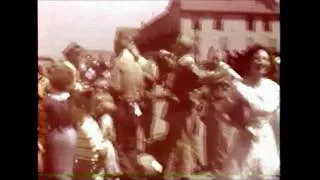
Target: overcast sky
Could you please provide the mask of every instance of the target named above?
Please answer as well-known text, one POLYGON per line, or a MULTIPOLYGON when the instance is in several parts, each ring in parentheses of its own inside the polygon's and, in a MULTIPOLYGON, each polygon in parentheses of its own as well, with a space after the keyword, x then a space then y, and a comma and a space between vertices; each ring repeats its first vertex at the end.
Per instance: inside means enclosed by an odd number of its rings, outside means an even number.
POLYGON ((61 52, 67 46, 69 42, 77 42, 84 47, 92 49, 98 49, 113 50, 113 40, 116 27, 121 26, 129 26, 136 27, 140 26, 141 21, 148 21, 158 14, 165 10, 169 0, 109 0, 91 1, 87 0, 77 1, 55 0, 57 1, 47 0, 38 0, 38 54, 50 56, 54 58, 58 58, 62 57, 61 52))

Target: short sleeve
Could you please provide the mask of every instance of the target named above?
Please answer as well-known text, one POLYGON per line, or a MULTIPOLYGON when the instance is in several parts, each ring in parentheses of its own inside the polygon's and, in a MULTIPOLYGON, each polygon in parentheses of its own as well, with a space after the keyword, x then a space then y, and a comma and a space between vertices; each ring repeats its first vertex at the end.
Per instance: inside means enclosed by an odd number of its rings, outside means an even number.
POLYGON ((112 117, 110 115, 106 114, 102 116, 100 120, 100 124, 103 136, 104 136, 104 138, 111 140, 115 140, 115 131, 112 117))
POLYGON ((103 148, 103 143, 104 141, 102 133, 98 125, 95 120, 90 117, 91 118, 87 117, 86 118, 80 128, 81 130, 85 135, 89 140, 90 138, 90 144, 93 145, 95 151, 96 150, 102 150, 103 148))

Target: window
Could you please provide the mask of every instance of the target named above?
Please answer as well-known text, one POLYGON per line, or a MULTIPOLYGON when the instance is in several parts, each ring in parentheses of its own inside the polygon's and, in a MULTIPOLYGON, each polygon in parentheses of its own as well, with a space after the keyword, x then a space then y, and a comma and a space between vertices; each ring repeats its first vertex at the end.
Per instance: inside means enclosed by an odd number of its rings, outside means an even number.
POLYGON ((248 37, 246 41, 246 45, 247 47, 250 46, 254 45, 255 41, 254 43, 254 38, 252 37, 248 37))
POLYGON ((192 21, 192 28, 195 30, 201 30, 201 24, 199 18, 194 18, 192 21))
POLYGON ((248 19, 247 22, 247 30, 250 31, 255 31, 255 24, 253 20, 254 19, 248 19))
POLYGON ((218 18, 214 20, 213 23, 213 29, 220 30, 220 31, 223 30, 223 26, 222 19, 220 18, 218 18))
POLYGON ((272 32, 271 22, 269 20, 265 20, 264 22, 263 20, 264 31, 270 32, 271 30, 272 32))
POLYGON ((229 41, 227 37, 221 37, 219 40, 219 44, 221 49, 223 50, 227 50, 228 48, 228 42, 229 44, 228 40, 229 41))

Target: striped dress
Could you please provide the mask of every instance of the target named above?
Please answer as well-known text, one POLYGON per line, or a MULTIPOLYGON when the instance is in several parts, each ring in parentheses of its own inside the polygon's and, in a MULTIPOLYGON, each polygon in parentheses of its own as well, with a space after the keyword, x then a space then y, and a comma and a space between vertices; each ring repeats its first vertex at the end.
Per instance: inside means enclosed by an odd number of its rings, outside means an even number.
MULTIPOLYGON (((76 153, 76 176, 79 175, 81 176, 78 178, 83 178, 84 174, 90 176, 89 172, 98 176, 89 178, 90 179, 99 180, 104 177, 100 174, 104 172, 108 174, 119 175, 121 172, 118 162, 116 151, 113 145, 109 139, 105 138, 103 132, 100 128, 97 122, 90 116, 86 115, 83 120, 81 124, 79 124, 78 129, 78 139, 76 153), (103 162, 99 158, 99 151, 105 153, 105 158, 103 162)), ((113 119, 105 119, 109 116, 102 116, 102 123, 113 123, 108 121, 113 119)))
POLYGON ((102 132, 97 123, 91 116, 87 115, 83 118, 83 122, 78 126, 78 137, 76 153, 76 159, 86 160, 91 161, 97 161, 99 156, 98 153, 99 150, 103 150, 103 141, 104 141, 102 132))
POLYGON ((103 176, 100 174, 104 172, 103 164, 100 163, 99 158, 99 151, 103 151, 103 136, 101 131, 96 121, 89 115, 85 115, 82 120, 83 121, 78 121, 77 127, 77 131, 78 136, 75 157, 76 161, 74 171, 75 175, 73 179, 78 180, 88 179, 93 180, 102 180, 103 176))

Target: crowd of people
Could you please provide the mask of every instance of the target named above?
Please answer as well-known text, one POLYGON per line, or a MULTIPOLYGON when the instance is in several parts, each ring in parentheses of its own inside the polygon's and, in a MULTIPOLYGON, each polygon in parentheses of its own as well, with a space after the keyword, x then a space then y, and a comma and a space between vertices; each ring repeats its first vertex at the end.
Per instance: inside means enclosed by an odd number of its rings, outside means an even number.
POLYGON ((41 63, 38 67, 38 165, 39 179, 79 180, 100 179, 192 179, 193 174, 203 172, 210 173, 217 179, 256 179, 273 180, 279 178, 280 165, 279 152, 279 94, 279 56, 261 45, 255 45, 240 53, 226 53, 220 50, 213 50, 205 61, 196 61, 193 54, 194 40, 189 35, 181 34, 170 50, 162 50, 141 54, 130 36, 119 34, 115 41, 115 57, 107 58, 99 53, 82 53, 91 51, 76 45, 63 52, 66 60, 50 61, 49 65, 43 66, 41 63), (151 133, 154 122, 158 118, 154 106, 159 101, 165 101, 167 106, 159 116, 168 123, 168 131, 162 139, 156 138, 151 133))

